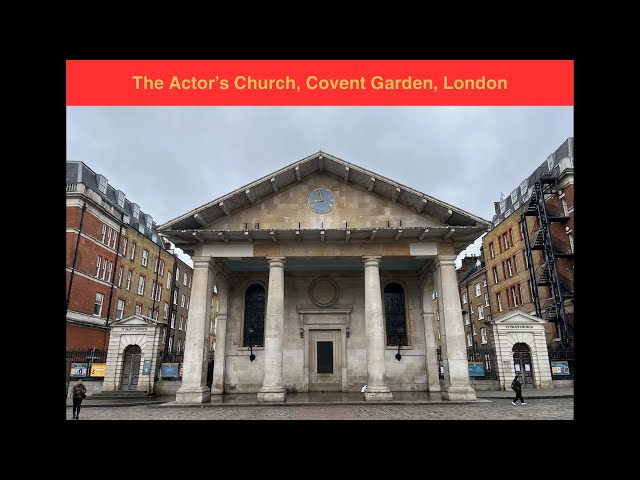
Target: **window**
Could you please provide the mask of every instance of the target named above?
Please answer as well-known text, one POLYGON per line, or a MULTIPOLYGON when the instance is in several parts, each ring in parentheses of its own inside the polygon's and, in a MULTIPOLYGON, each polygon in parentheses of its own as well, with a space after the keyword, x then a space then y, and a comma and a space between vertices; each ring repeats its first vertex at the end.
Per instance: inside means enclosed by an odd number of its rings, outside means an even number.
POLYGON ((152 217, 150 215, 146 214, 146 225, 147 229, 152 229, 152 225, 153 221, 152 217))
POLYGON ((104 297, 105 296, 101 293, 96 293, 96 297, 94 306, 94 310, 93 315, 99 317, 101 314, 104 297))
POLYGON ((436 299, 438 298, 438 294, 437 290, 435 291, 434 291, 432 295, 432 299, 436 299))
POLYGON ((112 273, 113 264, 114 263, 110 262, 108 264, 108 271, 107 282, 109 282, 111 281, 111 277, 112 273))
POLYGON ((525 237, 524 230, 524 224, 521 220, 519 223, 519 225, 521 236, 520 240, 524 240, 524 235, 525 237))
MULTIPOLYGON (((478 319, 480 320, 484 319, 483 306, 484 305, 480 305, 482 304, 478 305, 478 319)), ((474 336, 475 334, 475 328, 474 330, 474 336)))
POLYGON ((173 338, 171 337, 169 337, 168 342, 168 350, 171 351, 172 349, 173 338))
POLYGON ((140 315, 141 313, 141 306, 137 304, 136 303, 135 310, 135 314, 140 315))
POLYGON ((190 297, 186 297, 186 308, 189 309, 190 299, 190 297))
POLYGON ((121 288, 121 285, 124 272, 124 267, 121 266, 119 270, 118 283, 118 288, 121 288))
POLYGON ((495 253, 494 244, 492 241, 489 246, 490 246, 490 257, 491 259, 495 258, 495 253))
POLYGON ((164 276, 164 272, 165 262, 162 260, 160 260, 160 267, 159 274, 160 276, 164 276))
POLYGON ((467 312, 463 312, 463 316, 465 325, 469 325, 470 323, 470 321, 469 316, 467 312))
POLYGON ((139 219, 140 209, 138 205, 136 204, 131 204, 133 215, 134 219, 138 220, 139 219))
POLYGON ((180 340, 178 340, 176 347, 176 351, 179 353, 181 351, 181 347, 180 340))
POLYGON ((517 188, 510 194, 511 198, 512 204, 515 203, 518 195, 517 188))
POLYGON ((524 303, 521 289, 521 285, 519 284, 518 283, 517 288, 518 296, 521 304, 523 304, 524 303))
POLYGON ((103 224, 102 231, 102 235, 101 242, 103 243, 105 242, 106 228, 107 230, 106 224, 103 224))
POLYGON ((148 308, 147 311, 147 317, 151 317, 150 318, 152 317, 152 312, 151 308, 148 308))
POLYGON ((497 267, 494 266, 492 269, 493 276, 494 280, 494 284, 497 284, 499 281, 498 272, 497 267))
POLYGON ((150 298, 153 299, 154 299, 156 292, 157 284, 154 280, 152 283, 152 286, 150 298))
POLYGON ((468 293, 464 292, 462 298, 463 304, 467 304, 468 300, 467 294, 468 293))
POLYGON ((184 329, 185 333, 187 331, 188 317, 185 317, 184 324, 184 329))
POLYGON ((112 244, 111 246, 114 250, 116 247, 118 235, 118 233, 114 231, 112 240, 112 244))
POLYGON ((186 302, 186 298, 184 294, 181 294, 181 307, 183 307, 184 309, 186 302))
POLYGON ((106 195, 107 192, 107 186, 108 182, 107 178, 101 175, 97 175, 98 181, 98 185, 99 191, 106 195))
POLYGON ((168 303, 165 302, 164 304, 163 315, 163 319, 165 319, 165 321, 168 317, 168 303))
POLYGON ((486 293, 484 295, 485 302, 485 306, 489 306, 489 295, 490 294, 486 293))
POLYGON ((173 304, 176 305, 177 305, 177 292, 178 294, 177 288, 175 291, 174 289, 173 296, 173 304))
POLYGON ((183 283, 186 287, 188 283, 188 274, 185 272, 183 275, 183 283))
POLYGON ((139 224, 138 227, 138 231, 143 234, 144 234, 145 230, 145 228, 143 224, 139 224))
POLYGON ((130 290, 132 275, 132 271, 130 270, 129 269, 127 279, 126 290, 130 290))
POLYGON ((518 297, 517 292, 515 287, 511 287, 511 297, 513 301, 513 306, 516 307, 519 305, 518 297))
POLYGON ((141 261, 141 265, 145 267, 147 267, 148 263, 148 259, 149 253, 146 249, 143 249, 141 261))
POLYGON ((470 309, 470 313, 473 314, 474 312, 473 304, 471 302, 469 305, 470 309))
POLYGON ((172 312, 171 316, 171 320, 170 327, 174 329, 175 329, 175 312, 172 312))
POLYGON ((143 295, 144 293, 145 281, 145 277, 141 275, 140 274, 139 281, 138 290, 137 292, 139 295, 143 295))
POLYGON ((184 320, 184 316, 181 315, 180 318, 179 326, 179 330, 181 331, 183 330, 184 320))
POLYGON ((405 299, 403 287, 396 283, 389 283, 384 290, 384 301, 387 345, 408 345, 405 306, 405 299))
POLYGON ((526 251, 523 251, 523 264, 525 268, 528 268, 528 262, 526 254, 526 251))
POLYGON ((519 201, 515 201, 513 205, 514 211, 517 211, 519 209, 520 205, 519 201))
POLYGON ((136 250, 136 246, 137 246, 135 242, 132 242, 131 255, 130 260, 132 260, 133 261, 135 256, 136 250))
POLYGON ((503 310, 501 297, 501 293, 497 293, 496 295, 496 299, 498 306, 499 311, 502 312, 503 310))
POLYGON ((102 259, 99 255, 97 258, 97 262, 96 267, 97 268, 95 277, 99 277, 100 272, 100 268, 102 259))
POLYGON ((467 333, 466 338, 467 336, 467 347, 472 347, 473 343, 472 342, 472 338, 471 333, 467 333))
POLYGON ((476 283, 475 286, 475 296, 478 297, 481 295, 480 283, 476 283))
POLYGON ((180 269, 178 266, 176 269, 176 274, 175 279, 176 277, 176 283, 179 283, 180 273, 180 269))
POLYGON ((125 306, 125 301, 119 299, 117 302, 116 315, 116 319, 122 319, 125 306))
MULTIPOLYGON (((193 275, 189 275, 189 282, 188 287, 191 288, 192 283, 192 279, 193 275)), ((573 246, 573 243, 572 244, 573 246)))
POLYGON ((482 344, 487 344, 487 338, 486 327, 485 329, 484 327, 480 329, 481 341, 482 344))
POLYGON ((513 259, 514 271, 517 275, 518 272, 518 270, 517 259, 515 255, 514 254, 513 259))
POLYGON ((476 336, 477 335, 476 326, 474 323, 472 326, 472 332, 473 336, 476 336))
POLYGON ((105 281, 105 277, 108 263, 106 259, 103 259, 102 266, 102 270, 101 279, 105 281))
POLYGON ((108 232, 107 236, 106 245, 109 246, 111 242, 112 233, 112 229, 110 228, 108 228, 108 232))
POLYGON ((171 289, 171 273, 170 270, 167 274, 167 283, 166 285, 167 289, 171 289))
POLYGON ((486 278, 484 279, 483 280, 483 287, 487 287, 487 282, 486 278))
POLYGON ((244 310, 243 331, 243 346, 264 346, 264 322, 266 297, 265 290, 261 285, 255 284, 246 289, 245 296, 244 310))
POLYGON ((155 320, 158 320, 158 316, 159 312, 158 310, 154 310, 153 313, 153 317, 151 317, 155 320))
POLYGON ((158 272, 159 265, 159 261, 160 261, 159 257, 155 257, 154 268, 153 272, 156 273, 158 272))
POLYGON ((124 208, 125 200, 125 196, 124 192, 118 190, 116 193, 117 199, 117 204, 122 208, 124 208))
POLYGON ((512 263, 511 259, 507 259, 507 265, 508 273, 509 277, 513 276, 513 272, 512 263))
POLYGON ((509 236, 507 232, 506 231, 503 235, 503 240, 504 248, 505 250, 509 248, 510 246, 509 240, 509 236))
POLYGON ((161 298, 162 285, 163 284, 159 283, 156 290, 155 300, 159 302, 161 298))
POLYGON ((519 187, 520 189, 520 195, 524 195, 527 189, 527 179, 526 179, 522 181, 519 187))

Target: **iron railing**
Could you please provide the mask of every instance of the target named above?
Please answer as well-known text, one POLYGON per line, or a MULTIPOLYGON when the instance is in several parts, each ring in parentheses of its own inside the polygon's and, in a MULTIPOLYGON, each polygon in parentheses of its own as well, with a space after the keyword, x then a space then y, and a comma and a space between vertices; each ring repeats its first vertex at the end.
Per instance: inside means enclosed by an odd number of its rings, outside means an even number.
POLYGON ((574 379, 574 362, 575 356, 573 348, 567 348, 560 346, 556 348, 549 348, 548 351, 552 374, 552 378, 557 380, 564 379, 574 379), (562 362, 566 362, 568 366, 568 373, 561 365, 562 362))
POLYGON ((498 379, 497 370, 497 364, 495 351, 493 348, 483 347, 467 347, 467 354, 468 362, 482 362, 484 365, 484 377, 474 376, 474 378, 485 379, 498 379))

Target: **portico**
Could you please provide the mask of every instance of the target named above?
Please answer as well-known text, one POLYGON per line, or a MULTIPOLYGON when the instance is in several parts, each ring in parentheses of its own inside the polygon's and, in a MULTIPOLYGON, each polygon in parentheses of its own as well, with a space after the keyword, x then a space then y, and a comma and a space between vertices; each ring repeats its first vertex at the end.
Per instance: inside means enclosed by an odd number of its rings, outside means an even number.
POLYGON ((476 397, 469 383, 463 325, 454 262, 456 255, 488 229, 490 222, 321 151, 159 226, 159 232, 193 257, 194 273, 182 386, 176 396, 177 403, 208 403, 210 396, 228 393, 255 393, 261 402, 285 402, 287 392, 330 391, 356 392, 367 386, 363 397, 368 401, 392 400, 394 391, 419 391, 440 392, 445 400, 468 400, 476 397), (206 385, 207 351, 211 301, 214 286, 219 298, 214 374, 211 390, 206 385), (439 381, 431 300, 434 290, 438 290, 445 379, 439 381), (250 346, 256 358, 250 362, 250 346), (395 358, 400 344, 401 360, 395 358))

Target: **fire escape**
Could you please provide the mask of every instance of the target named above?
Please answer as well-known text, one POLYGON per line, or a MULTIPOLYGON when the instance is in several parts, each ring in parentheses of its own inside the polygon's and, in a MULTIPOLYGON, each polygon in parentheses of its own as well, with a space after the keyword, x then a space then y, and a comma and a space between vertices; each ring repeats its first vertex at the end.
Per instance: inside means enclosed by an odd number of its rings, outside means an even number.
POLYGON ((573 327, 569 324, 565 306, 565 300, 574 298, 573 281, 560 273, 557 262, 561 258, 568 258, 574 256, 570 243, 552 234, 551 224, 555 222, 562 224, 569 220, 569 216, 562 207, 551 205, 547 202, 551 195, 557 196, 559 192, 557 177, 550 172, 541 176, 536 183, 527 207, 521 217, 524 233, 525 244, 528 267, 532 284, 532 293, 537 316, 556 323, 562 347, 567 348, 573 340, 573 327), (551 296, 542 302, 537 287, 551 287, 551 296), (525 217, 535 217, 535 222, 530 235, 525 217), (533 250, 542 251, 540 261, 534 264, 533 250))

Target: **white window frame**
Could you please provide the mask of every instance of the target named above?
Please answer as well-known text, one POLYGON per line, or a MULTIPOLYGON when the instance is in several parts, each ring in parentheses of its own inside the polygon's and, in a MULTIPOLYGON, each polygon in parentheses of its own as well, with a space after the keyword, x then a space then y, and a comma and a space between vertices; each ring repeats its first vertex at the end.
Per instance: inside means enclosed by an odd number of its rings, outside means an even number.
POLYGON ((100 293, 101 292, 96 292, 96 296, 94 305, 94 309, 93 316, 100 317, 104 301, 104 294, 100 293), (96 314, 96 308, 98 312, 96 314))
POLYGON ((176 329, 175 328, 175 315, 176 315, 175 311, 171 313, 171 319, 170 328, 176 329))
POLYGON ((106 224, 103 224, 102 231, 102 237, 101 241, 104 245, 105 242, 106 230, 107 227, 106 224))
POLYGON ((482 327, 480 330, 481 342, 483 344, 487 344, 487 337, 486 328, 482 327))
POLYGON ((481 296, 481 292, 480 285, 481 284, 477 283, 475 285, 475 295, 476 297, 480 297, 481 296))
POLYGON ((472 332, 473 336, 476 336, 477 334, 476 328, 476 324, 474 323, 472 326, 472 332))
MULTIPOLYGON (((479 320, 483 320, 484 318, 484 312, 483 305, 481 304, 479 304, 477 308, 478 310, 478 318, 479 320)), ((474 328, 474 336, 475 334, 475 326, 474 328)))
POLYGON ((139 219, 140 209, 138 205, 132 205, 132 211, 134 219, 138 220, 139 219))
POLYGON ((157 284, 154 280, 152 283, 152 286, 150 298, 153 300, 155 296, 157 285, 157 284))
POLYGON ((145 217, 145 225, 147 229, 152 229, 152 225, 153 221, 152 217, 150 215, 146 214, 145 217))
POLYGON ((467 333, 466 338, 467 336, 467 347, 471 347, 473 346, 471 333, 467 333))
POLYGON ((510 258, 508 259, 507 260, 507 266, 509 277, 511 277, 514 275, 513 270, 513 268, 511 258, 510 258))
POLYGON ((112 273, 113 264, 112 262, 108 262, 108 269, 107 282, 109 282, 111 281, 111 277, 112 273))
POLYGON ((158 283, 158 286, 156 290, 156 295, 155 300, 159 302, 161 298, 162 284, 158 283))
POLYGON ((168 340, 168 351, 171 351, 172 349, 173 338, 171 337, 169 337, 168 340))
POLYGON ((116 315, 116 319, 122 319, 125 307, 125 301, 121 299, 117 299, 116 315))
POLYGON ((187 272, 184 272, 183 275, 183 282, 184 286, 187 286, 188 282, 188 276, 187 272))
POLYGON ((155 257, 154 268, 153 272, 156 273, 158 273, 159 264, 160 260, 159 257, 155 257))
POLYGON ((130 291, 131 282, 132 278, 132 272, 130 269, 128 272, 126 288, 127 291, 130 291))
POLYGON ((107 178, 99 174, 98 179, 98 187, 99 191, 106 195, 107 191, 108 182, 107 178))
POLYGON ((494 283, 496 284, 500 283, 499 282, 498 270, 496 266, 495 265, 492 269, 492 271, 494 278, 494 283))
POLYGON ((462 300, 463 304, 467 304, 468 303, 467 294, 466 292, 463 292, 462 300))
POLYGON ((102 263, 102 270, 101 279, 104 280, 106 275, 107 265, 108 263, 106 259, 102 259, 104 260, 102 263))
POLYGON ((118 233, 114 230, 112 241, 112 245, 111 248, 113 248, 115 250, 117 243, 118 233))
POLYGON ((485 306, 489 306, 489 294, 487 293, 484 294, 485 302, 485 306))
POLYGON ((135 314, 140 315, 141 315, 141 305, 137 304, 135 306, 135 314))
POLYGON ((487 287, 487 281, 485 277, 483 280, 483 287, 487 287))
POLYGON ((121 285, 124 272, 124 268, 122 265, 119 270, 118 287, 119 288, 121 288, 121 285))
POLYGON ((132 262, 135 258, 136 249, 137 245, 136 242, 132 242, 131 255, 130 260, 132 260, 132 262))
MULTIPOLYGON (((189 282, 188 287, 191 288, 192 283, 192 279, 193 275, 191 273, 189 276, 189 282)), ((572 250, 573 252, 573 247, 572 250)))
POLYGON ((104 242, 107 246, 110 246, 111 242, 112 232, 112 228, 109 227, 107 235, 107 239, 106 243, 104 242))
POLYGON ((181 349, 180 351, 180 341, 179 338, 176 344, 176 352, 179 353, 180 353, 181 349))
POLYGON ((101 263, 102 259, 99 255, 97 258, 97 263, 96 265, 97 269, 96 274, 96 278, 99 278, 100 272, 101 263))
POLYGON ((143 249, 141 260, 141 264, 143 267, 147 267, 148 263, 148 259, 149 253, 146 249, 143 249))
POLYGON ((515 286, 510 288, 510 292, 512 297, 514 307, 520 306, 519 302, 518 304, 517 291, 515 286))
POLYGON ((505 232, 503 235, 503 244, 506 250, 510 248, 509 237, 508 232, 505 232))
POLYGON ((470 320, 469 315, 467 312, 463 312, 464 322, 465 325, 469 325, 470 324, 470 320))
POLYGON ((164 276, 164 274, 165 262, 162 260, 160 260, 160 265, 159 276, 164 276))
POLYGON ((489 246, 490 246, 490 255, 491 259, 495 258, 495 251, 494 244, 492 241, 489 246))
POLYGON ((186 298, 186 308, 188 311, 190 302, 190 298, 188 295, 186 298))
POLYGON ((171 288, 171 279, 172 281, 171 273, 172 272, 168 271, 167 276, 167 283, 166 288, 170 290, 171 288))
POLYGON ((176 274, 175 279, 176 277, 176 283, 179 284, 180 274, 180 269, 178 266, 176 269, 176 274))
POLYGON ((174 289, 173 298, 173 304, 176 305, 177 305, 177 293, 178 293, 177 289, 174 289))
POLYGON ((502 312, 503 310, 502 302, 501 297, 501 292, 498 292, 497 295, 497 300, 499 311, 502 312))
POLYGON ((179 331, 182 331, 183 329, 184 320, 184 316, 182 314, 180 317, 179 327, 179 331))
POLYGON ((184 294, 181 294, 181 307, 183 308, 185 307, 186 297, 184 294))
POLYGON ((168 303, 165 302, 164 305, 163 314, 163 318, 165 321, 168 317, 168 303))
POLYGON ((475 313, 474 312, 473 304, 471 303, 469 303, 470 311, 471 314, 475 313))
POLYGON ((137 291, 138 295, 142 295, 144 294, 145 282, 146 280, 144 276, 140 275, 139 278, 138 290, 137 291))

